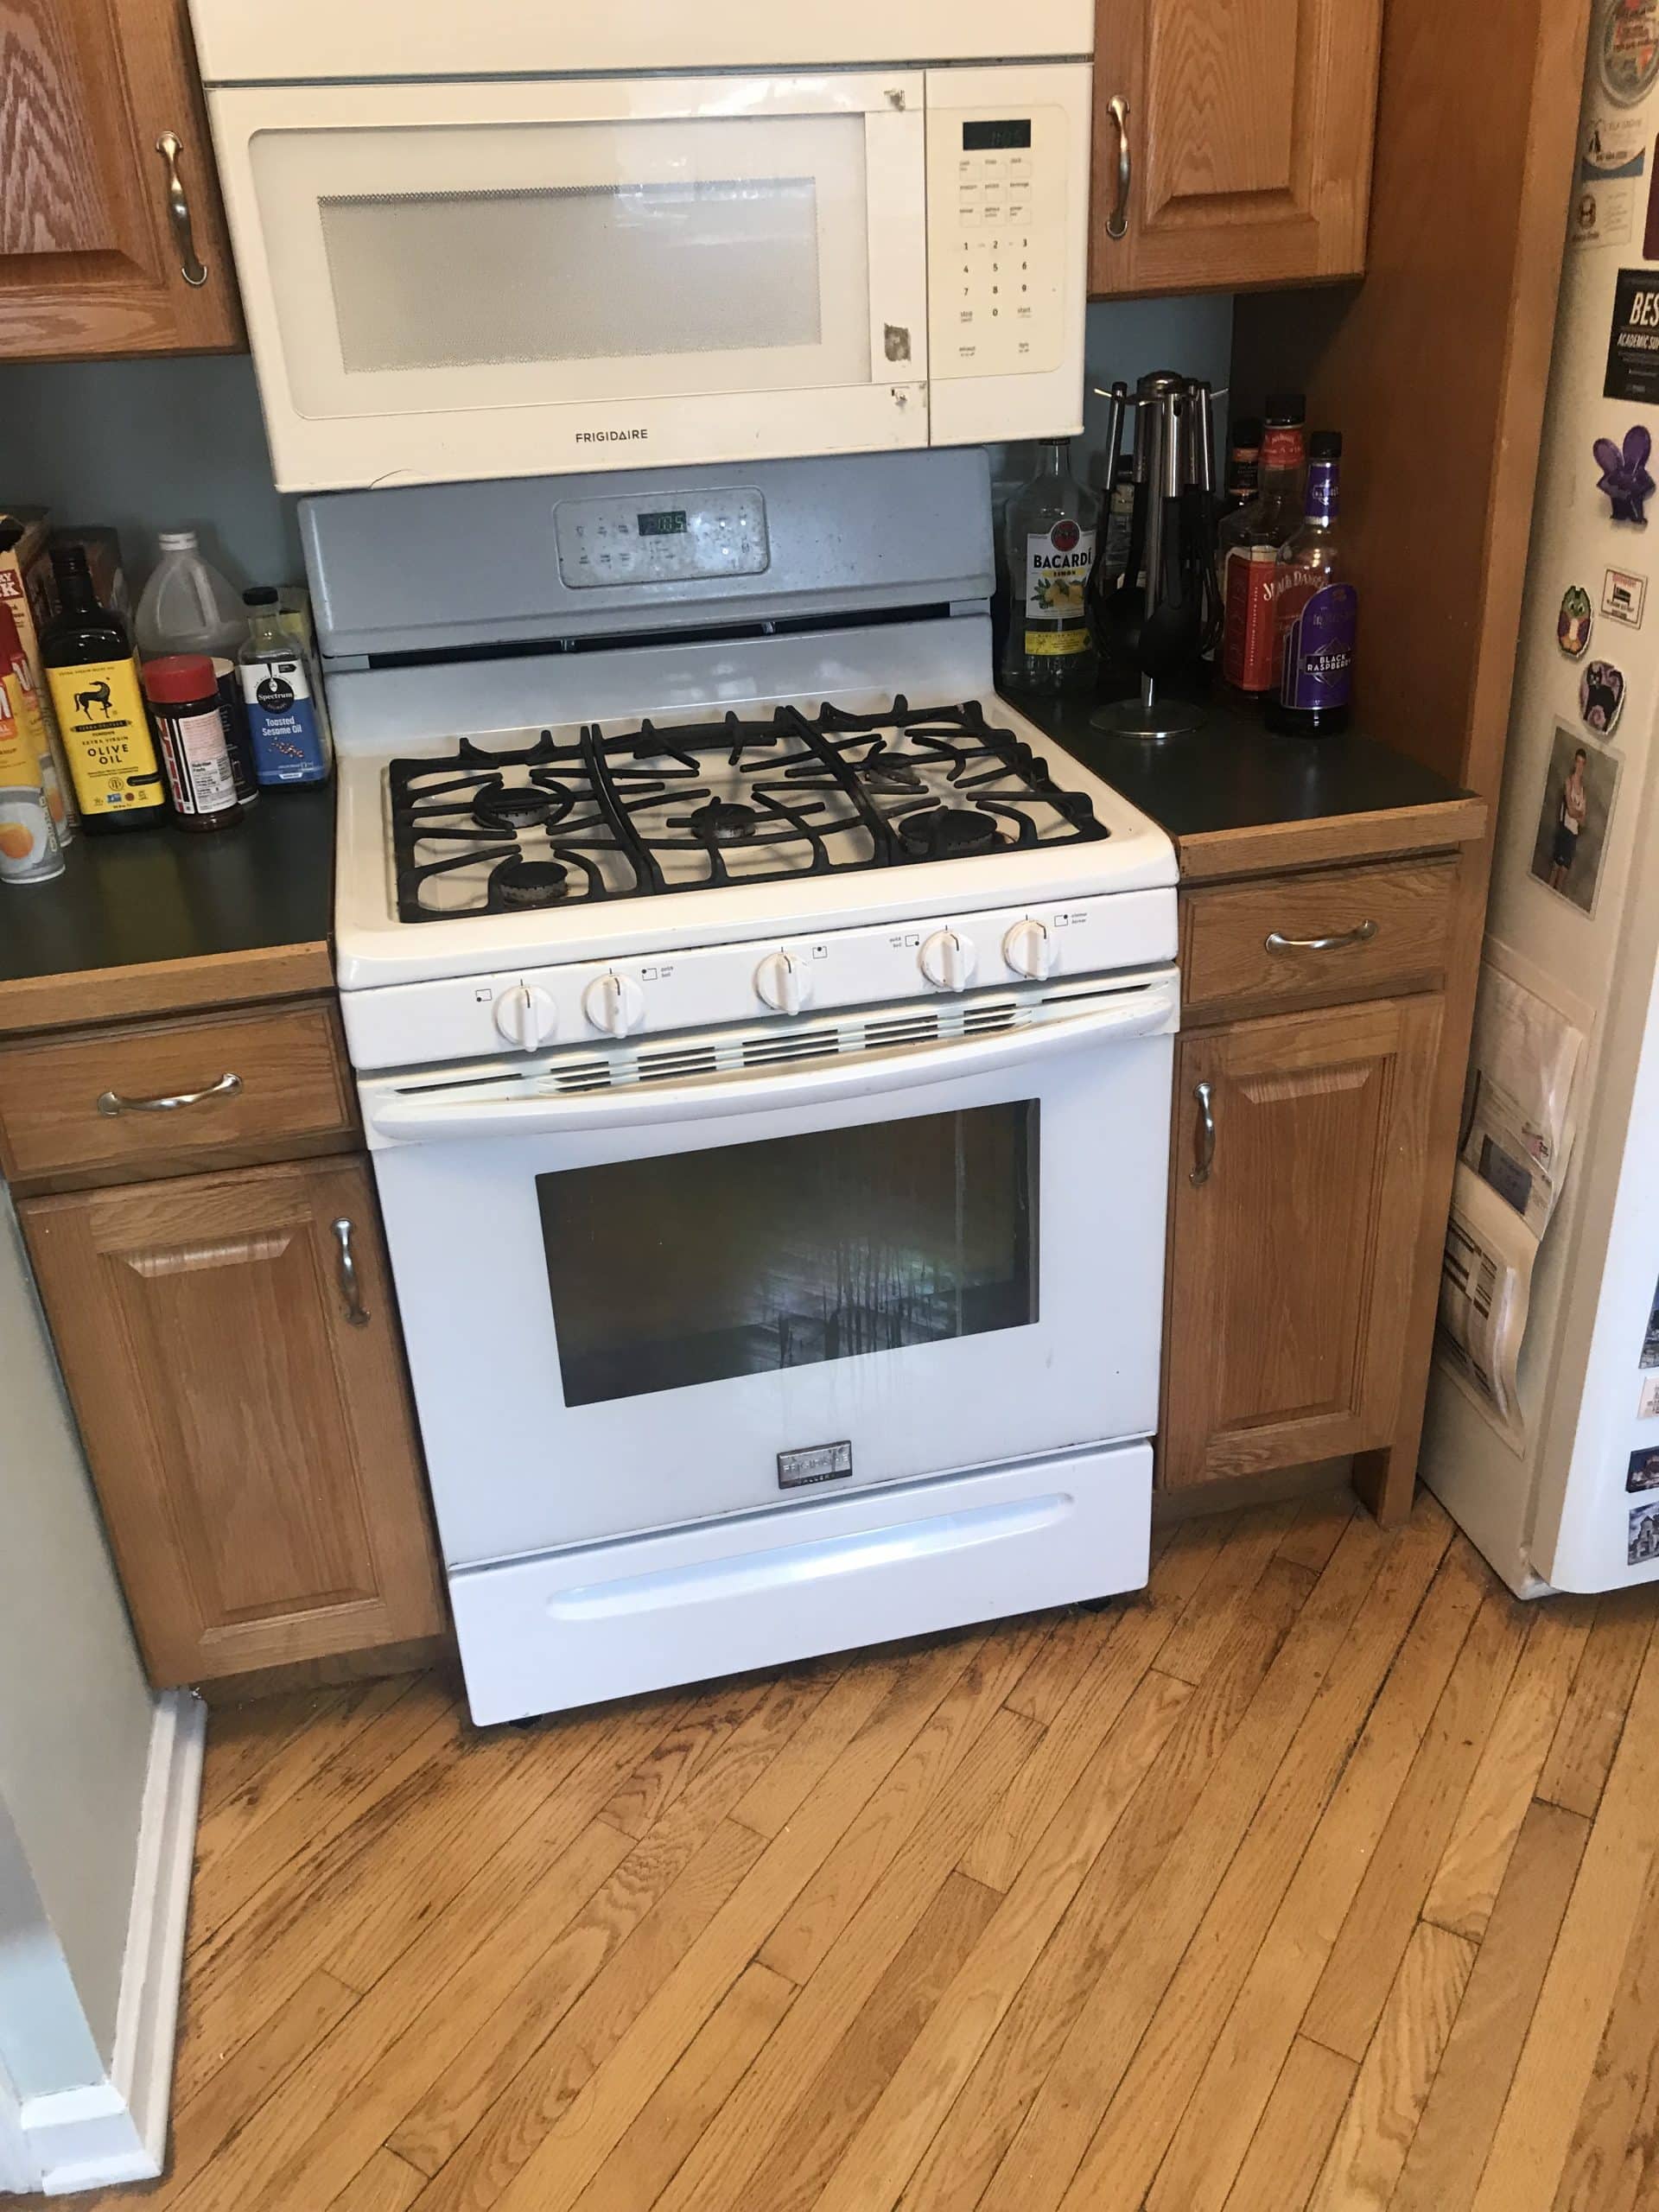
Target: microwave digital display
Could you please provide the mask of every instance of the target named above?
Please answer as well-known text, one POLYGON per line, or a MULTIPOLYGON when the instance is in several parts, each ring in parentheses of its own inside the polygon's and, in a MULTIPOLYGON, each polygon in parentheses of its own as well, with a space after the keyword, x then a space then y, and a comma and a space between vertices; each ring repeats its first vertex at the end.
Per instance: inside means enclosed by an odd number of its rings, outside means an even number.
POLYGON ((684 534, 688 528, 686 511, 681 510, 640 512, 637 518, 638 533, 643 538, 666 537, 684 534))
POLYGON ((966 121, 963 124, 963 150, 966 152, 1030 148, 1032 143, 1032 124, 1029 118, 1019 119, 966 121))

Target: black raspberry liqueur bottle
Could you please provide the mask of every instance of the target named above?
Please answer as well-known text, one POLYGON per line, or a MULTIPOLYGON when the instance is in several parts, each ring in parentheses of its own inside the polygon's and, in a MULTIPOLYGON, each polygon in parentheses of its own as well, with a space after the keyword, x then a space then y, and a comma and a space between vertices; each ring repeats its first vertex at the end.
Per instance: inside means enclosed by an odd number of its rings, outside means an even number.
POLYGON ((1342 438, 1335 432, 1319 432, 1311 439, 1304 524, 1280 550, 1275 565, 1274 614, 1278 683, 1267 715, 1270 727, 1289 734, 1317 738, 1345 729, 1350 717, 1357 629, 1357 593, 1344 574, 1344 555, 1338 528, 1342 438))

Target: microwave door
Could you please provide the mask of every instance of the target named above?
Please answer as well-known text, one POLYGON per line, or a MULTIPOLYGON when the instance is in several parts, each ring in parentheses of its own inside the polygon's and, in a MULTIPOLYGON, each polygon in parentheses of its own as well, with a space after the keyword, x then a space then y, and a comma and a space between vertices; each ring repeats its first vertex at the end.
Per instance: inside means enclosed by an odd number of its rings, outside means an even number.
POLYGON ((590 469, 626 461, 677 463, 925 442, 927 354, 925 120, 919 72, 865 75, 226 89, 212 95, 214 126, 278 483, 288 489, 590 469))

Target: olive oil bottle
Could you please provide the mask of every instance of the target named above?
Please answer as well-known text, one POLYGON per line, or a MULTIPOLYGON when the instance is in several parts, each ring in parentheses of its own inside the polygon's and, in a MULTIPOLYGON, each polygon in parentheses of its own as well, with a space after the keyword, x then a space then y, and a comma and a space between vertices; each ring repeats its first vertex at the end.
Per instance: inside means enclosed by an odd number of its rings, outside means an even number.
POLYGON ((54 550, 52 562, 60 611, 41 634, 41 655, 85 830, 99 835, 160 823, 167 818, 168 798, 130 637, 118 613, 100 605, 91 581, 84 547, 72 543, 54 550))

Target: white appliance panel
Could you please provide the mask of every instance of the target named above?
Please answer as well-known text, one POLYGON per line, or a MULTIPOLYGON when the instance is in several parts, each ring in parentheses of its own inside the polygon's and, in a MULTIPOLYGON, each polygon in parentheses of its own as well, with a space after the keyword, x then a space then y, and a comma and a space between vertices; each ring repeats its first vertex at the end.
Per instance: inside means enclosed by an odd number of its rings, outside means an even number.
POLYGON ((488 1725, 674 1684, 1096 1598, 1142 1586, 1148 1573, 1151 1447, 1140 1443, 913 1484, 465 1571, 451 1577, 451 1599, 474 1719, 488 1725))

